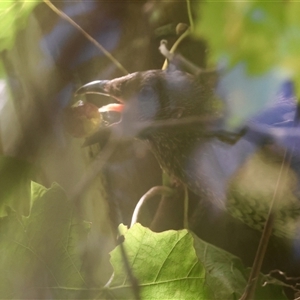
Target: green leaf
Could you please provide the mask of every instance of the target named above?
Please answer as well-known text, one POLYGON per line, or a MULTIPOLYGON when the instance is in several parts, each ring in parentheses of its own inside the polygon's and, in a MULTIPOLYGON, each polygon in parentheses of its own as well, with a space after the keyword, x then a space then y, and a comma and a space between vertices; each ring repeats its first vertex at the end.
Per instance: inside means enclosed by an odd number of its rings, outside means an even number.
MULTIPOLYGON (((141 290, 141 299, 209 299, 208 288, 204 285, 205 279, 205 272, 202 265, 198 260, 193 245, 193 238, 186 230, 178 231, 169 231, 161 233, 154 233, 138 224, 135 224, 125 235, 125 240, 124 245, 133 274, 137 277, 141 290)), ((114 277, 109 289, 109 294, 117 299, 121 298, 132 299, 131 283, 124 270, 123 259, 118 246, 116 249, 111 252, 111 262, 114 268, 114 277)))
MULTIPOLYGON (((250 269, 244 267, 239 258, 223 250, 203 241, 193 234, 194 240, 195 240, 194 245, 198 258, 202 262, 207 273, 206 279, 206 283, 211 289, 213 295, 211 299, 239 299, 244 291, 250 273, 250 269)), ((279 285, 267 285, 263 288, 261 284, 256 288, 255 299, 274 300, 278 299, 279 300, 287 299, 281 287, 281 282, 274 280, 273 283, 279 285)), ((264 277, 261 273, 259 283, 264 283, 264 277)))
POLYGON ((206 283, 210 288, 213 295, 211 299, 235 299, 239 299, 242 294, 247 282, 245 275, 245 271, 241 262, 238 258, 227 252, 203 241, 198 238, 197 236, 193 235, 195 241, 194 244, 198 259, 202 262, 207 273, 206 279, 206 283))
POLYGON ((0 1, 0 16, 1 20, 0 27, 0 52, 6 49, 10 49, 13 46, 15 37, 18 31, 26 26, 28 16, 35 6, 41 2, 40 0, 32 1, 28 1, 24 0, 22 1, 14 0, 16 1, 0 1))
POLYGON ((199 2, 198 10, 199 16, 195 25, 195 36, 206 39, 209 46, 208 58, 210 67, 214 67, 221 61, 226 62, 229 67, 233 67, 240 63, 245 64, 249 75, 257 75, 265 73, 274 68, 279 67, 287 71, 292 75, 296 85, 297 94, 299 95, 300 91, 300 58, 300 23, 299 18, 300 8, 299 3, 292 1, 288 2, 284 1, 230 1, 218 2, 211 0, 199 2))
POLYGON ((29 217, 22 217, 13 210, 8 209, 8 215, 0 219, 0 291, 1 297, 6 299, 29 298, 47 298, 56 299, 85 297, 83 291, 87 288, 84 275, 81 271, 82 265, 82 247, 86 242, 88 231, 87 225, 78 218, 74 212, 74 205, 68 201, 64 192, 56 183, 48 190, 37 184, 33 183, 30 213, 29 217))
POLYGON ((200 5, 201 17, 198 21, 195 32, 197 36, 203 37, 209 42, 210 48, 210 62, 215 65, 222 56, 227 56, 231 65, 233 66, 242 61, 246 63, 249 74, 260 74, 268 70, 279 62, 280 53, 277 50, 285 28, 285 10, 286 6, 284 1, 275 3, 269 2, 229 2, 217 3, 214 1, 206 1, 200 5))
MULTIPOLYGON (((130 230, 121 229, 125 237, 124 246, 130 267, 139 284, 141 299, 211 299, 230 300, 237 299, 241 296, 247 283, 247 271, 243 267, 239 259, 232 255, 205 242, 186 230, 174 231, 173 230, 160 233, 155 233, 137 223, 130 230)), ((114 268, 114 276, 106 291, 109 296, 114 299, 133 299, 131 283, 127 275, 119 246, 111 252, 111 262, 114 268)), ((267 288, 258 288, 256 299, 286 299, 283 295, 280 287, 274 287, 267 286, 267 288)))
POLYGON ((20 214, 25 215, 29 215, 30 205, 30 179, 33 173, 33 169, 31 164, 26 161, 11 157, 5 156, 0 156, 0 178, 1 176, 0 185, 0 217, 6 215, 5 207, 8 206, 20 214))

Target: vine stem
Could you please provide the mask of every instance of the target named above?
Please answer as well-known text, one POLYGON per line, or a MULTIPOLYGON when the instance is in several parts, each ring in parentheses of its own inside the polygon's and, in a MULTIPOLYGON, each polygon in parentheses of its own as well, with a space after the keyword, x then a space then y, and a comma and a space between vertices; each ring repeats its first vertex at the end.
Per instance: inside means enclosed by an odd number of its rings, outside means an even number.
POLYGON ((133 213, 130 227, 131 227, 136 223, 137 223, 139 218, 141 209, 144 204, 150 199, 154 197, 155 196, 160 195, 171 196, 174 192, 175 191, 171 188, 167 186, 156 186, 152 188, 141 197, 136 206, 133 213))
POLYGON ((186 0, 187 5, 187 9, 189 20, 191 31, 195 30, 194 29, 194 23, 192 15, 191 5, 191 1, 190 0, 186 0))
POLYGON ((67 15, 56 7, 50 0, 43 0, 44 3, 58 15, 62 18, 66 20, 68 22, 84 35, 91 43, 95 45, 95 47, 102 51, 107 58, 125 75, 129 73, 122 64, 107 51, 100 43, 91 36, 74 21, 67 15))
MULTIPOLYGON (((186 0, 187 6, 187 10, 190 26, 175 42, 171 48, 169 52, 172 53, 174 53, 179 45, 182 41, 184 39, 194 30, 194 24, 192 16, 190 0, 186 0)), ((165 70, 167 68, 168 64, 168 60, 166 59, 164 62, 162 69, 163 70, 165 70)))
MULTIPOLYGON (((187 6, 187 10, 189 19, 190 27, 177 39, 171 48, 168 53, 170 54, 174 53, 181 42, 192 32, 194 28, 194 24, 192 16, 191 9, 190 0, 186 0, 187 6)), ((186 186, 184 186, 184 219, 183 221, 185 230, 186 229, 188 229, 188 205, 189 201, 188 196, 188 190, 186 186)), ((168 59, 166 58, 162 67, 162 71, 166 69, 168 65, 168 59)), ((169 182, 169 176, 165 173, 163 173, 163 181, 165 181, 169 182)), ((166 187, 168 186, 163 186, 166 187)))
MULTIPOLYGON (((169 51, 169 53, 174 53, 177 48, 183 39, 187 37, 191 32, 191 30, 189 27, 176 41, 173 45, 169 51)), ((166 58, 162 67, 162 70, 165 70, 167 68, 168 64, 168 60, 166 58)))
POLYGON ((184 185, 184 217, 183 221, 184 229, 189 229, 188 214, 189 202, 188 193, 188 189, 186 185, 184 185))

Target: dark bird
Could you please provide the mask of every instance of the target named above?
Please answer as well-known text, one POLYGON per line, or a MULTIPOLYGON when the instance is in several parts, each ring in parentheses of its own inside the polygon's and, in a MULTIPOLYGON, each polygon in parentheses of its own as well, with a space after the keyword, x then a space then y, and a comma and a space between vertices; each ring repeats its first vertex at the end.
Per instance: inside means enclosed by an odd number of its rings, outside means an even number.
MULTIPOLYGON (((158 70, 134 73, 126 76, 111 80, 95 81, 83 86, 78 90, 77 94, 97 93, 112 96, 119 104, 102 107, 101 111, 122 110, 122 118, 120 122, 113 125, 118 131, 121 136, 133 136, 148 142, 161 167, 169 174, 184 184, 204 201, 211 203, 218 209, 225 210, 254 229, 262 230, 267 217, 271 201, 274 196, 279 198, 273 212, 275 220, 274 225, 274 235, 299 240, 300 218, 299 179, 299 169, 293 155, 292 146, 284 147, 284 138, 277 132, 248 122, 240 135, 227 133, 223 129, 224 117, 223 112, 224 104, 215 93, 216 76, 204 73, 196 77, 181 71, 170 72, 158 70)), ((88 144, 97 141, 97 134, 87 140, 88 144)), ((293 104, 294 111, 297 105, 293 104)))

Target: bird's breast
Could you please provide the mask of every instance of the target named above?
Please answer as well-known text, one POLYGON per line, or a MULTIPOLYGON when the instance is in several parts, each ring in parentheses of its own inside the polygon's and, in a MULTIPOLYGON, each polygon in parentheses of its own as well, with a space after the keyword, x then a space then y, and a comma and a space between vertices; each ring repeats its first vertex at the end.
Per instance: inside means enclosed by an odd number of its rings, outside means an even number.
POLYGON ((255 229, 262 230, 268 215, 271 202, 274 197, 278 198, 274 210, 275 221, 274 226, 274 234, 281 237, 300 238, 298 231, 300 227, 300 201, 296 195, 295 190, 298 183, 296 174, 288 165, 282 166, 282 160, 264 149, 245 155, 246 150, 250 148, 250 144, 241 142, 236 148, 213 139, 208 139, 192 134, 183 135, 179 133, 170 135, 164 134, 156 134, 149 139, 150 145, 160 165, 168 174, 173 176, 185 184, 203 200, 208 201, 217 207, 227 211, 233 216, 255 229))

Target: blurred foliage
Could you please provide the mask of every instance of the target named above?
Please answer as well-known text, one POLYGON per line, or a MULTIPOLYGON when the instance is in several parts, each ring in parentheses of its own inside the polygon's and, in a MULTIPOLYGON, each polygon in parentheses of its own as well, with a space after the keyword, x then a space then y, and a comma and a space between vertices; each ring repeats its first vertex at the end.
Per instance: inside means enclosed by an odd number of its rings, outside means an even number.
POLYGON ((1 278, 0 283, 1 297, 6 299, 33 298, 48 298, 56 299, 78 297, 78 291, 67 290, 67 287, 87 287, 82 270, 83 262, 81 258, 89 229, 89 225, 78 218, 74 212, 74 206, 72 202, 68 201, 64 192, 57 184, 53 184, 51 188, 47 189, 33 182, 31 188, 31 202, 30 213, 28 217, 23 216, 7 207, 8 215, 0 219, 0 235, 1 239, 0 260, 1 278))
POLYGON ((195 35, 206 39, 209 43, 210 50, 208 58, 210 66, 215 66, 223 59, 228 60, 229 66, 233 67, 239 63, 244 62, 250 75, 256 75, 264 73, 274 67, 281 67, 292 73, 295 81, 298 95, 300 91, 300 50, 300 3, 292 1, 264 1, 260 2, 244 1, 235 1, 217 2, 209 0, 199 3, 199 8, 200 16, 197 18, 195 28, 195 35))
POLYGON ((41 1, 38 0, 34 1, 30 1, 22 0, 24 1, 14 0, 9 1, 0 1, 0 14, 1 18, 0 29, 0 51, 12 48, 14 44, 15 37, 18 31, 26 26, 28 16, 31 12, 41 1))
MULTIPOLYGON (((2 297, 10 299, 23 298, 57 299, 78 298, 94 298, 101 288, 100 276, 90 285, 88 270, 84 265, 88 262, 84 248, 94 229, 92 244, 98 257, 101 249, 105 248, 99 238, 98 223, 104 227, 106 210, 95 192, 92 197, 100 209, 94 209, 90 201, 86 206, 101 222, 94 219, 91 232, 88 225, 76 212, 76 204, 67 199, 65 192, 56 184, 47 189, 35 183, 30 184, 32 169, 31 164, 3 156, 0 160, 0 173, 4 179, 0 184, 0 237, 1 241, 0 256, 0 293, 2 297)), ((155 233, 136 224, 131 230, 124 230, 126 251, 130 265, 141 286, 142 298, 172 298, 180 296, 191 299, 231 299, 240 296, 246 284, 247 272, 235 257, 202 241, 187 231, 169 231, 162 233, 155 233)), ((278 64, 296 73, 299 71, 298 52, 300 45, 298 41, 299 16, 300 8, 296 3, 278 2, 274 4, 270 2, 215 2, 209 1, 201 3, 201 18, 196 19, 195 34, 208 40, 211 48, 209 62, 214 65, 225 55, 233 66, 242 61, 246 62, 250 74, 262 73, 278 64)), ((1 51, 13 49, 16 33, 25 26, 28 15, 40 1, 25 1, 1 1, 0 6, 2 21, 0 27, 1 51)), ((117 248, 112 253, 111 261, 115 269, 115 276, 109 287, 104 290, 115 298, 124 298, 131 289, 124 267, 124 259, 117 248)), ((89 105, 73 111, 77 119, 70 127, 80 138, 99 124, 98 111, 89 105)), ((258 290, 260 299, 284 299, 279 288, 269 286, 258 290)), ((96 181, 94 191, 105 194, 105 188, 96 181)), ((96 258, 89 262, 93 267, 98 264, 96 258)), ((39 64, 35 55, 31 62, 39 64)), ((65 156, 73 163, 70 153, 65 156)), ((64 177, 64 170, 57 170, 64 177)), ((58 161, 59 153, 53 158, 58 161)), ((40 72, 33 81, 40 78, 40 72)), ((155 10, 151 17, 157 15, 155 10)), ((102 273, 105 269, 100 265, 102 273)), ((32 42, 32 47, 38 46, 32 42)), ((162 15, 166 13, 162 8, 162 15)))
POLYGON ((6 210, 6 206, 9 206, 19 213, 23 215, 28 215, 30 208, 30 179, 33 173, 32 166, 30 163, 23 160, 5 156, 0 156, 0 172, 1 176, 0 187, 0 216, 4 216, 7 214, 6 210))
MULTIPOLYGON (((29 1, 25 0, 11 0, 9 1, 0 1, 0 16, 1 20, 0 25, 0 51, 11 49, 14 45, 15 39, 17 32, 25 27, 27 23, 28 16, 32 11, 42 0, 29 1)), ((0 76, 3 77, 4 70, 2 64, 0 64, 0 76)))
MULTIPOLYGON (((29 216, 23 216, 7 206, 7 216, 0 218, 0 234, 1 242, 0 255, 1 281, 0 286, 1 296, 7 299, 25 298, 54 299, 93 299, 97 297, 113 299, 133 299, 132 287, 124 266, 124 259, 119 246, 111 252, 111 263, 114 268, 114 276, 109 285, 103 288, 99 285, 100 281, 91 287, 88 283, 88 275, 85 265, 85 248, 90 230, 90 224, 84 221, 77 215, 75 203, 68 200, 62 188, 54 183, 49 190, 32 181, 31 188, 30 211, 29 216)), ((185 230, 176 231, 171 230, 160 233, 156 233, 138 224, 128 230, 124 225, 120 225, 120 233, 125 235, 124 245, 130 268, 137 279, 142 299, 229 299, 238 298, 242 293, 247 281, 247 271, 242 265, 238 258, 201 240, 193 234, 185 230)), ((274 281, 272 285, 257 289, 256 299, 286 299, 282 292, 278 282, 274 281)))

